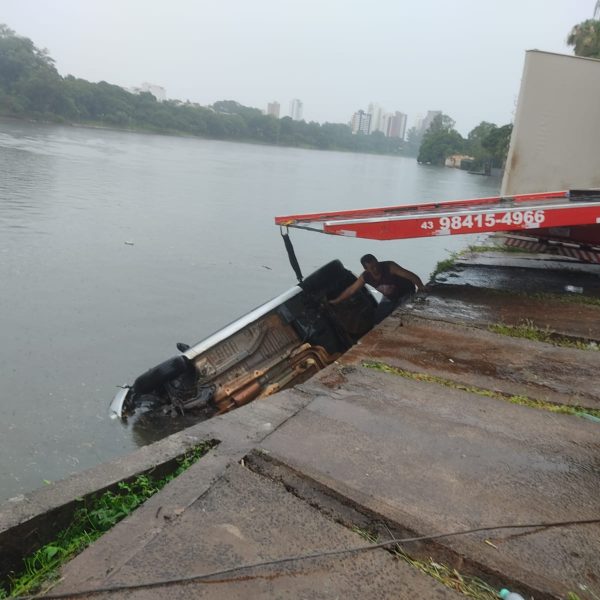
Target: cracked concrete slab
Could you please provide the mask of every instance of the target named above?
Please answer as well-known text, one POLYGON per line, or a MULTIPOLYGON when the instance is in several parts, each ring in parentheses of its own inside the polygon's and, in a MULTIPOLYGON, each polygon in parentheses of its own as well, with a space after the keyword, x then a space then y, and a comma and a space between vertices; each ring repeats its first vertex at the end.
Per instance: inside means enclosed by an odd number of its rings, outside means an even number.
POLYGON ((457 285, 436 285, 431 294, 422 300, 411 303, 410 307, 400 309, 402 313, 410 313, 425 318, 486 328, 491 324, 501 323, 512 326, 528 323, 540 329, 547 329, 560 335, 575 339, 600 341, 600 305, 582 304, 576 296, 563 294, 561 300, 510 293, 494 290, 457 285))
MULTIPOLYGON (((484 526, 597 518, 600 512, 600 442, 598 425, 568 415, 557 415, 423 382, 417 382, 361 367, 331 367, 302 387, 316 398, 303 411, 263 441, 262 448, 284 464, 354 503, 422 535, 484 526)), ((542 597, 563 597, 570 591, 578 591, 581 583, 600 592, 600 526, 596 524, 558 528, 512 529, 447 539, 443 543, 470 562, 538 591, 542 597), (488 538, 496 547, 484 543, 488 538)))
MULTIPOLYGON (((196 463, 184 486, 196 489, 196 499, 166 523, 162 514, 155 515, 153 505, 142 508, 137 518, 146 521, 146 530, 152 529, 152 523, 162 521, 160 534, 133 545, 126 521, 70 563, 63 571, 63 582, 52 592, 65 593, 107 586, 121 586, 215 572, 242 565, 317 552, 363 546, 367 544, 359 535, 325 517, 318 511, 290 494, 284 487, 262 477, 237 464, 231 464, 207 490, 202 484, 194 485, 192 471, 197 475, 202 472, 202 463, 196 463)), ((241 598, 267 597, 288 598, 430 598, 457 598, 461 596, 416 571, 383 549, 349 555, 317 558, 217 575, 209 580, 173 584, 151 589, 125 590, 103 593, 95 597, 128 598, 241 598)))
POLYGON ((516 338, 462 325, 421 318, 412 313, 395 312, 340 359, 341 364, 359 364, 366 360, 380 361, 398 368, 442 377, 458 383, 501 392, 510 395, 520 395, 543 401, 599 409, 600 405, 600 388, 597 384, 600 364, 600 352, 559 347, 546 343, 516 338))

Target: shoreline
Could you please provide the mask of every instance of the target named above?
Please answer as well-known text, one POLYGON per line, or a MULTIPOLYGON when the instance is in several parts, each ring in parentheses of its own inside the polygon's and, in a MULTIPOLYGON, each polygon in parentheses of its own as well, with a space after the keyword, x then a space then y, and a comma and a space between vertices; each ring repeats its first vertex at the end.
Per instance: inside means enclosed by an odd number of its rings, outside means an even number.
POLYGON ((146 128, 130 128, 94 123, 62 121, 57 121, 0 114, 0 120, 5 120, 16 123, 23 122, 32 124, 51 125, 87 129, 93 129, 126 133, 131 133, 203 140, 245 144, 267 147, 312 150, 322 152, 339 152, 347 154, 360 154, 370 156, 385 156, 395 158, 412 158, 416 159, 416 155, 405 153, 397 153, 393 154, 381 152, 373 152, 357 151, 340 148, 319 148, 315 146, 305 146, 277 144, 248 139, 222 138, 201 136, 175 130, 175 131, 154 130, 146 128))

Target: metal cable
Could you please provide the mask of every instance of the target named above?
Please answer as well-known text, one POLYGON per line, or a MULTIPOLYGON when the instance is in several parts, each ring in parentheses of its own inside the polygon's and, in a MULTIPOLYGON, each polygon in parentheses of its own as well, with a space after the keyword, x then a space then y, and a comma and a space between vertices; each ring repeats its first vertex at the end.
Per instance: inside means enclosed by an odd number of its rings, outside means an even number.
MULTIPOLYGON (((441 538, 496 530, 509 529, 546 528, 600 523, 600 518, 556 522, 525 524, 513 524, 482 527, 445 533, 407 538, 393 539, 380 543, 360 546, 346 549, 338 549, 288 557, 237 566, 209 573, 159 580, 153 582, 132 584, 124 584, 57 594, 43 594, 43 598, 54 600, 59 600, 122 591, 129 591, 195 582, 218 583, 225 583, 235 581, 242 578, 217 579, 216 578, 242 571, 263 567, 279 565, 291 562, 345 554, 349 554, 373 550, 397 544, 433 540, 441 538)), ((41 596, 18 596, 22 600, 32 600, 41 596)), ((243 577, 244 580, 260 578, 262 575, 250 575, 243 577)))

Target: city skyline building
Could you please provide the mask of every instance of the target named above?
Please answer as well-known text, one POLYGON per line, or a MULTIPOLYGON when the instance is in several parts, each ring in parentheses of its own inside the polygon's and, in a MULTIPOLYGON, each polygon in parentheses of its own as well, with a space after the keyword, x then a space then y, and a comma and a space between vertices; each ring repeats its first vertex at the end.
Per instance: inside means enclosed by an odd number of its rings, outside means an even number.
POLYGON ((442 114, 442 111, 438 110, 433 111, 429 110, 426 115, 424 119, 422 120, 421 127, 418 128, 421 132, 423 134, 428 130, 435 117, 442 114))
POLYGON ((279 118, 280 116, 280 103, 274 100, 274 101, 267 104, 267 115, 270 115, 276 117, 274 118, 279 118))
POLYGON ((351 125, 352 134, 356 134, 361 133, 367 135, 370 133, 371 123, 371 114, 361 109, 354 113, 352 118, 351 125))
POLYGON ((294 120, 300 121, 303 117, 303 104, 301 100, 297 99, 293 99, 290 103, 290 117, 294 120))
POLYGON ((368 105, 368 112, 371 116, 370 130, 369 133, 372 133, 376 131, 383 131, 384 111, 383 107, 382 107, 376 103, 372 102, 368 105))
POLYGON ((382 131, 386 137, 397 138, 404 140, 406 131, 407 115, 399 111, 395 111, 394 113, 388 113, 384 114, 383 119, 382 131))

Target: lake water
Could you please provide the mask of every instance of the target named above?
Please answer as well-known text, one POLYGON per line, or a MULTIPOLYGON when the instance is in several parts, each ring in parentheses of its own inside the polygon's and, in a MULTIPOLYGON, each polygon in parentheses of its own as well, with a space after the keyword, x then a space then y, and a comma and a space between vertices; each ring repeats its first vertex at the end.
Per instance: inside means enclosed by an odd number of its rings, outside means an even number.
MULTIPOLYGON (((501 182, 452 169, 418 166, 415 159, 293 149, 91 129, 0 121, 0 502, 132 450, 162 436, 175 425, 151 423, 136 427, 110 420, 107 409, 118 384, 131 383, 139 373, 176 353, 175 342, 193 343, 296 283, 278 229, 273 224, 274 215, 495 195, 501 182)), ((373 242, 292 230, 291 234, 304 275, 337 257, 355 272, 360 271, 359 257, 366 252, 397 261, 427 280, 437 261, 473 241, 472 236, 384 242, 373 242)))

